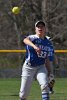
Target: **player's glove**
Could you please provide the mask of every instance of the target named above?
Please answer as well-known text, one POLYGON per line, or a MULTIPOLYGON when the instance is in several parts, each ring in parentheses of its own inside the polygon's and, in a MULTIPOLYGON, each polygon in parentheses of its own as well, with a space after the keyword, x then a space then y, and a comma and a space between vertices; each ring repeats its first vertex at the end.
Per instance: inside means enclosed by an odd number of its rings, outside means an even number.
POLYGON ((54 86, 55 81, 54 76, 53 74, 50 74, 49 78, 49 82, 48 86, 53 88, 54 86))

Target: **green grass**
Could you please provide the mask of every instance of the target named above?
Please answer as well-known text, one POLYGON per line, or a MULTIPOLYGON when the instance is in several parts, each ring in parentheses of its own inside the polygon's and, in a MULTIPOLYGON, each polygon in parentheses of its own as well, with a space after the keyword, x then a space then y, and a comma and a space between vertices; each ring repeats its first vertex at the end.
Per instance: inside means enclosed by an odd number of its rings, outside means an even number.
MULTIPOLYGON (((19 100, 19 95, 18 97, 20 86, 20 79, 16 78, 17 79, 13 78, 15 79, 0 79, 0 100, 19 100)), ((56 79, 56 82, 54 88, 55 93, 49 96, 52 98, 49 100, 67 100, 67 79, 65 78, 60 78, 56 79)), ((28 98, 28 100, 42 100, 41 97, 40 89, 38 84, 37 81, 34 81, 31 88, 30 94, 28 98)))

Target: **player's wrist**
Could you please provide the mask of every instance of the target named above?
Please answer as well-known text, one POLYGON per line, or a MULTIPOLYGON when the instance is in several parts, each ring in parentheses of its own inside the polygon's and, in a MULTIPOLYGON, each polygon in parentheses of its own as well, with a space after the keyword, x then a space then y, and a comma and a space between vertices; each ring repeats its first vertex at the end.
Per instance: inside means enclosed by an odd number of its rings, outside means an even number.
POLYGON ((33 46, 33 47, 36 51, 38 48, 38 47, 34 45, 33 46))
POLYGON ((54 78, 54 74, 52 73, 50 73, 50 77, 54 78))

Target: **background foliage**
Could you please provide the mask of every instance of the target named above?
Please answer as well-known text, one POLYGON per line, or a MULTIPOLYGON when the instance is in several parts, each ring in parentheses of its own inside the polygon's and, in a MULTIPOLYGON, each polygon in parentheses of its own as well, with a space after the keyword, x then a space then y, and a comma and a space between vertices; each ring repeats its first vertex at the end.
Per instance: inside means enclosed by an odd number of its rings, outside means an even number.
MULTIPOLYGON (((34 34, 34 25, 37 20, 41 19, 46 22, 47 30, 47 36, 48 34, 51 38, 53 42, 55 49, 67 49, 67 0, 20 0, 20 3, 19 0, 0 0, 0 49, 24 49, 22 42, 23 37, 28 34, 34 34), (22 9, 21 10, 20 14, 16 15, 14 15, 11 11, 11 10, 14 6, 18 6, 22 9)), ((0 54, 0 67, 6 69, 6 67, 9 68, 13 67, 14 68, 20 68, 17 66, 21 66, 20 63, 22 62, 21 55, 20 53, 16 54, 17 53, 7 53, 5 54, 0 54)), ((57 55, 59 62, 60 70, 62 71, 63 68, 64 72, 61 73, 67 73, 65 72, 67 68, 66 69, 67 63, 66 64, 67 58, 67 54, 57 54, 57 55), (62 68, 60 67, 62 66, 62 68)), ((23 58, 24 54, 22 54, 22 58, 23 58)))

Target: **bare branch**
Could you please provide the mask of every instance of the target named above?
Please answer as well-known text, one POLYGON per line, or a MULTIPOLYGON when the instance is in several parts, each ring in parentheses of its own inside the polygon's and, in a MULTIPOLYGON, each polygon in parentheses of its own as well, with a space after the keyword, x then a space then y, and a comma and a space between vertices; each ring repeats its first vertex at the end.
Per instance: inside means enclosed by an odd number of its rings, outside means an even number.
POLYGON ((53 9, 49 9, 49 13, 53 13, 60 7, 61 3, 62 0, 58 0, 58 2, 55 8, 53 9))

